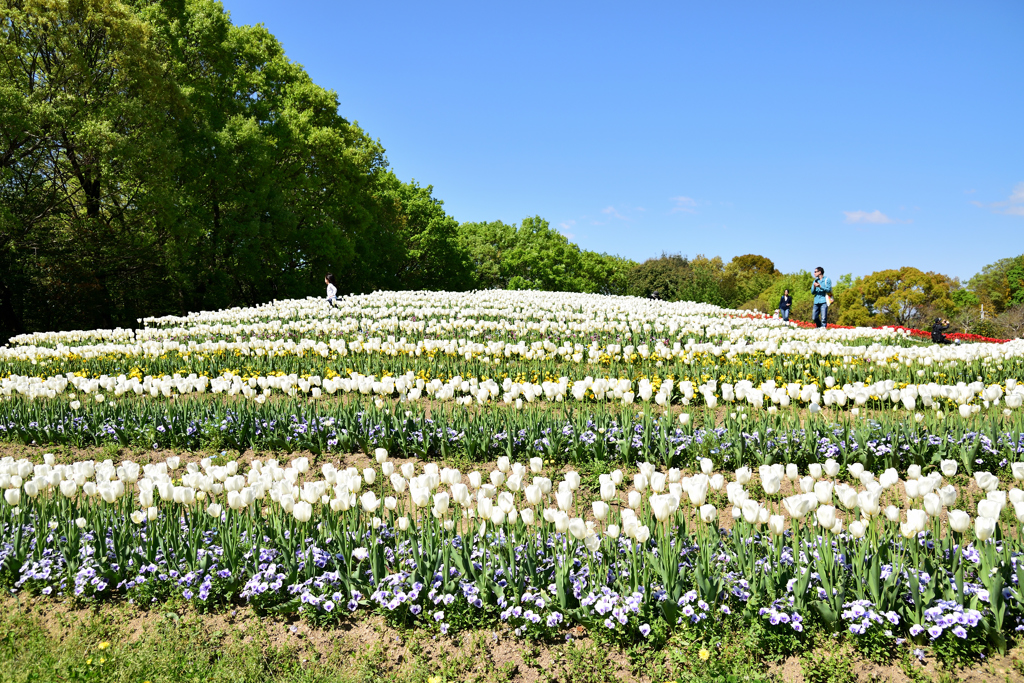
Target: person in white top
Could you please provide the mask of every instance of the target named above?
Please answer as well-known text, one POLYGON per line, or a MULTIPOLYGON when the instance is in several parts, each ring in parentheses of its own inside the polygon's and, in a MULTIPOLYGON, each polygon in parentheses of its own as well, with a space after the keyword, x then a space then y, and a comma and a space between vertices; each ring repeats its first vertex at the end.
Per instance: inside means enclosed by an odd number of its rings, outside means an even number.
POLYGON ((337 300, 337 289, 334 273, 327 273, 325 277, 325 282, 327 286, 327 290, 326 295, 328 303, 333 307, 337 300))

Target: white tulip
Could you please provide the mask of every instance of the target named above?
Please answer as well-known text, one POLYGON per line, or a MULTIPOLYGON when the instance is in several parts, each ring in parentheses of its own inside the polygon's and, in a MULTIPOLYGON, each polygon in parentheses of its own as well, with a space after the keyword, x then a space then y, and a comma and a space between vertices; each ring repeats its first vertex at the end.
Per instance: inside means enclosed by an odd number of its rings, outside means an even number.
POLYGON ((833 478, 838 474, 840 467, 839 463, 833 459, 829 457, 824 464, 824 470, 828 477, 833 478))
POLYGON ((985 492, 994 491, 999 488, 999 481, 997 477, 987 472, 979 472, 981 471, 975 473, 975 480, 979 487, 985 492))
POLYGON ((991 518, 992 519, 998 519, 1003 508, 1003 504, 997 501, 985 499, 978 502, 977 506, 978 516, 991 518))
MULTIPOLYGON (((312 506, 307 501, 300 501, 294 505, 293 514, 294 518, 300 523, 304 523, 310 520, 312 512, 312 506)), ((373 495, 371 493, 366 495, 373 495)))
POLYGON ((975 520, 975 534, 977 539, 982 542, 990 540, 994 534, 997 524, 997 520, 992 518, 982 517, 977 517, 975 520))
POLYGON ((370 513, 375 512, 380 505, 380 502, 372 491, 363 493, 359 500, 360 505, 365 512, 370 513))
POLYGON ((836 508, 830 505, 823 505, 817 509, 815 514, 819 525, 825 529, 830 529, 836 524, 836 508))

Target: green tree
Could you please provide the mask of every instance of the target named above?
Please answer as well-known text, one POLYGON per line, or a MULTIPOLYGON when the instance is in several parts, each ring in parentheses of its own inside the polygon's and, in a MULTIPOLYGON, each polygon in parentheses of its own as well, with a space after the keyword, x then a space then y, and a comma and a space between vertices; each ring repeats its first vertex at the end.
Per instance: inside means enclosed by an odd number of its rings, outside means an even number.
POLYGON ((233 26, 220 4, 206 0, 138 2, 139 12, 159 34, 175 79, 187 99, 187 111, 176 126, 182 162, 175 170, 181 198, 172 226, 175 242, 168 256, 178 305, 185 308, 210 308, 314 293, 322 289, 323 273, 329 270, 338 273, 341 291, 362 291, 373 287, 382 262, 394 256, 386 249, 398 241, 379 234, 379 206, 374 191, 385 164, 382 147, 338 114, 338 95, 315 85, 301 67, 288 60, 280 43, 262 26, 233 26))
POLYGON ((612 295, 626 295, 628 291, 628 276, 633 267, 637 265, 634 261, 622 257, 585 250, 581 252, 580 264, 581 276, 581 291, 585 292, 612 295))
POLYGON ((627 291, 630 295, 646 298, 657 292, 660 299, 668 301, 679 301, 687 291, 688 282, 693 275, 687 258, 677 254, 669 255, 664 253, 658 258, 649 259, 632 268, 627 276, 627 291))
POLYGON ((734 257, 723 269, 723 278, 729 279, 734 289, 730 305, 737 307, 744 305, 751 305, 760 306, 759 295, 769 287, 781 275, 771 260, 763 256, 751 254, 734 257))
POLYGON ((164 64, 148 27, 121 4, 110 0, 77 1, 9 0, 0 6, 0 97, 5 102, 0 173, 0 259, 20 293, 15 301, 8 285, 0 290, 0 314, 7 332, 52 325, 62 327, 77 323, 108 327, 142 313, 137 303, 158 297, 166 276, 160 257, 169 237, 159 228, 175 198, 169 170, 176 160, 168 118, 180 110, 178 94, 165 77, 164 64))
POLYGON ((470 254, 460 239, 459 224, 443 211, 443 202, 432 195, 433 187, 420 187, 415 181, 403 183, 390 171, 383 175, 378 186, 379 199, 393 208, 389 218, 394 223, 382 233, 397 236, 397 245, 390 250, 395 256, 393 279, 382 284, 389 289, 418 289, 459 291, 471 288, 474 284, 470 254))
POLYGON ((338 95, 316 85, 263 27, 233 26, 220 3, 203 0, 0 0, 0 269, 0 335, 26 330, 125 325, 144 315, 263 302, 273 298, 320 293, 325 270, 338 272, 342 291, 363 291, 382 286, 453 287, 460 273, 453 252, 455 226, 424 187, 396 185, 387 174, 383 147, 338 114, 338 95))
POLYGON ((986 266, 968 281, 967 289, 976 296, 980 305, 985 305, 986 311, 996 314, 1024 302, 1024 254, 1014 257, 1004 258, 986 266))
POLYGON ((516 229, 515 225, 507 225, 500 221, 488 222, 466 222, 459 225, 458 234, 460 243, 467 254, 471 265, 474 289, 507 289, 508 281, 503 269, 503 263, 506 256, 512 249, 515 243, 516 229))
POLYGON ((804 306, 804 304, 813 300, 810 291, 814 276, 809 271, 800 271, 796 273, 783 274, 774 279, 758 296, 757 303, 759 310, 770 313, 776 311, 784 291, 788 289, 793 301, 793 307, 791 311, 791 316, 800 319, 809 319, 798 315, 797 310, 802 311, 805 307, 810 311, 810 305, 804 306))
POLYGON ((911 266, 898 269, 879 271, 853 282, 851 286, 836 297, 843 309, 839 320, 843 324, 876 326, 882 324, 910 325, 920 320, 928 310, 938 310, 948 314, 956 307, 950 293, 959 285, 956 280, 935 272, 923 272, 911 266))
POLYGON ((732 290, 732 284, 725 275, 723 261, 718 257, 709 259, 700 254, 692 260, 678 254, 670 255, 663 253, 659 258, 650 259, 633 267, 628 276, 628 291, 631 295, 647 297, 655 290, 662 299, 672 301, 689 301, 719 305, 726 305, 732 290))
POLYGON ((516 233, 512 249, 508 252, 503 262, 504 268, 508 276, 508 288, 554 291, 580 291, 581 279, 579 275, 580 249, 563 235, 550 228, 549 222, 538 216, 524 218, 516 233))
POLYGON ((612 255, 581 250, 563 235, 552 229, 547 221, 539 217, 525 218, 521 226, 507 225, 500 221, 462 223, 458 229, 458 238, 471 263, 473 286, 480 289, 531 289, 544 288, 554 291, 571 291, 610 294, 625 294, 627 290, 627 276, 631 268, 636 265, 633 261, 612 255))
POLYGON ((729 306, 735 298, 735 278, 725 272, 725 267, 721 257, 708 258, 699 254, 689 262, 692 274, 682 295, 683 300, 705 303, 709 303, 720 306, 729 306))

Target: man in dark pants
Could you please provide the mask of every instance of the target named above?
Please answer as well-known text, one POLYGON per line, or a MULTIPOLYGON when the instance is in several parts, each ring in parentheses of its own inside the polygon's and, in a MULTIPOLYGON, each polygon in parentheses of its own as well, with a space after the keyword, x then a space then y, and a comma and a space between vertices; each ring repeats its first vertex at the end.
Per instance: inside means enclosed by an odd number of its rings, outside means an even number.
POLYGON ((813 311, 812 320, 816 327, 822 328, 827 327, 827 316, 832 290, 832 283, 829 277, 825 277, 823 268, 819 266, 813 271, 814 278, 812 286, 813 302, 813 311))
POLYGON ((932 327, 931 336, 933 343, 942 344, 949 344, 952 342, 945 336, 944 332, 948 329, 950 325, 949 321, 936 318, 932 327))

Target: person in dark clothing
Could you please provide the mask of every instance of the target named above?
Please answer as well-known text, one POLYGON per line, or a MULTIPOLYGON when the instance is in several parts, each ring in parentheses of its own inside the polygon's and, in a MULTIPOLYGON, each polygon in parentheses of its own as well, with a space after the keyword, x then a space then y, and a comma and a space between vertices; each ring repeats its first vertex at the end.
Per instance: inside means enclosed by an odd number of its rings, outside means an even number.
POLYGON ((792 305, 792 298, 789 293, 788 289, 786 289, 781 297, 778 308, 780 313, 780 317, 785 321, 788 321, 790 312, 792 305))
POLYGON ((661 300, 660 296, 659 291, 655 290, 650 293, 650 294, 648 298, 651 300, 661 300))
POLYGON ((950 325, 949 321, 936 318, 932 327, 931 336, 933 343, 942 344, 949 344, 952 342, 945 336, 944 332, 948 329, 950 325))

